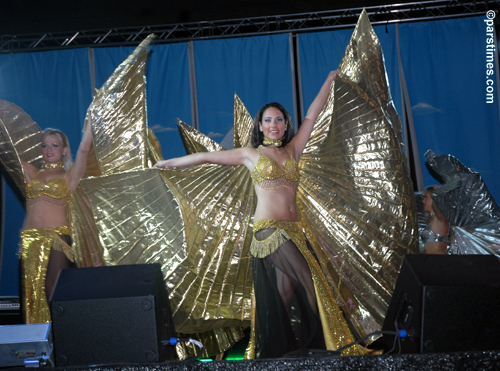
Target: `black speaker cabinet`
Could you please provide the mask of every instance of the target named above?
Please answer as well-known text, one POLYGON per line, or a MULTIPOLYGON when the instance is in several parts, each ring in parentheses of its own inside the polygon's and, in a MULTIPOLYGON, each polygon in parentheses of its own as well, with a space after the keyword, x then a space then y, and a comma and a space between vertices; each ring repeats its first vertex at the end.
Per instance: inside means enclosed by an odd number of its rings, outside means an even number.
MULTIPOLYGON (((490 255, 459 255, 451 256, 418 254, 420 255, 407 255, 404 259, 383 326, 383 331, 407 330, 407 337, 400 339, 401 353, 420 353, 489 350, 500 350, 500 317, 498 313, 500 306, 500 259, 490 255)), ((384 335, 386 350, 391 349, 394 343, 394 337, 384 335)))
POLYGON ((162 339, 167 339, 175 335, 167 293, 159 264, 144 264, 88 268, 66 269, 61 271, 52 296, 51 307, 55 360, 57 366, 136 363, 154 363, 173 358, 175 354, 173 347, 162 346, 162 339))

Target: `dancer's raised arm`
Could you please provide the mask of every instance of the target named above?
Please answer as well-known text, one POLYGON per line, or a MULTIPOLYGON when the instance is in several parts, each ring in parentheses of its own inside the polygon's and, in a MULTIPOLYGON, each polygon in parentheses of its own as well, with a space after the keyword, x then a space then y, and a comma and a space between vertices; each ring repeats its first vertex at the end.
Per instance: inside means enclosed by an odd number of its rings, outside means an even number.
POLYGON ((317 95, 311 104, 303 121, 299 128, 299 130, 290 143, 292 149, 296 159, 301 155, 309 139, 314 127, 314 125, 318 116, 321 112, 329 95, 331 86, 339 72, 338 70, 330 72, 317 95))
POLYGON ((88 154, 89 154, 93 139, 91 127, 90 122, 86 126, 86 128, 78 149, 75 161, 73 165, 69 171, 67 176, 68 186, 72 194, 75 192, 81 179, 85 175, 87 164, 88 154))

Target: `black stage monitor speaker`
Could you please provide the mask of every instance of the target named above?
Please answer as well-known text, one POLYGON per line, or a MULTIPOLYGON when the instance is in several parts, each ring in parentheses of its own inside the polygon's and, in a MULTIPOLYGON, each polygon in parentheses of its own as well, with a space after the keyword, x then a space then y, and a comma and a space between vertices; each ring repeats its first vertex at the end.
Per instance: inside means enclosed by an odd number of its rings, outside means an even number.
MULTIPOLYGON (((497 257, 489 255, 459 255, 451 256, 418 254, 405 256, 383 326, 383 331, 407 330, 407 337, 400 339, 401 353, 420 353, 489 350, 500 350, 500 317, 498 313, 500 306, 500 261, 497 257)), ((394 337, 384 335, 386 350, 391 349, 394 343, 394 337)))
POLYGON ((143 264, 89 268, 67 269, 61 271, 51 301, 54 349, 56 366, 137 363, 148 363, 161 362, 167 359, 173 359, 175 352, 173 347, 162 346, 162 340, 175 336, 167 292, 159 264, 143 264))

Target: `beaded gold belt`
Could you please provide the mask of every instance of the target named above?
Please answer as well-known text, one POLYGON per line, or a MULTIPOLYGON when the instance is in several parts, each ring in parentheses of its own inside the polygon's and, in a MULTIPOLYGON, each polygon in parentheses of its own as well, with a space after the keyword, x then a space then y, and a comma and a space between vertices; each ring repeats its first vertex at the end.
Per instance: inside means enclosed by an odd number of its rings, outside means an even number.
POLYGON ((257 258, 263 258, 273 253, 284 243, 289 240, 293 240, 292 236, 298 236, 302 235, 302 227, 301 222, 295 221, 290 221, 267 219, 255 221, 253 226, 254 234, 250 248, 251 255, 257 258), (264 229, 276 229, 270 236, 265 239, 260 241, 255 238, 255 233, 264 229))

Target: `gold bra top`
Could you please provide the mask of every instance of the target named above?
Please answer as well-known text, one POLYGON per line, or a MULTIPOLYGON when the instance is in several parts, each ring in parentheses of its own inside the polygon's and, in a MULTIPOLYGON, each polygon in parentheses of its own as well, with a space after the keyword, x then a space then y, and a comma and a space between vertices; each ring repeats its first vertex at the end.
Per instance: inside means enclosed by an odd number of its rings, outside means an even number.
POLYGON ((285 163, 283 168, 274 160, 268 157, 263 156, 259 149, 257 149, 260 155, 256 165, 251 174, 253 184, 265 189, 277 189, 281 187, 284 187, 296 189, 298 185, 299 177, 299 169, 296 161, 291 154, 289 150, 285 147, 285 149, 288 153, 290 157, 285 163))
POLYGON ((28 199, 34 199, 41 196, 47 196, 53 198, 51 199, 64 200, 67 204, 71 198, 71 194, 65 178, 65 177, 61 178, 57 178, 50 181, 46 184, 42 184, 38 178, 34 178, 31 182, 27 184, 26 190, 26 194, 28 199))

